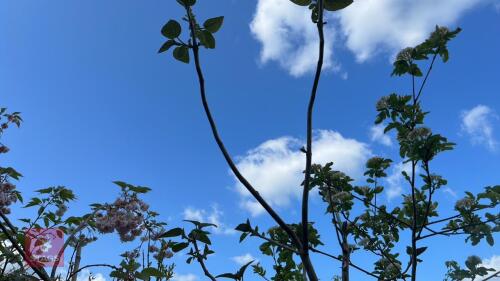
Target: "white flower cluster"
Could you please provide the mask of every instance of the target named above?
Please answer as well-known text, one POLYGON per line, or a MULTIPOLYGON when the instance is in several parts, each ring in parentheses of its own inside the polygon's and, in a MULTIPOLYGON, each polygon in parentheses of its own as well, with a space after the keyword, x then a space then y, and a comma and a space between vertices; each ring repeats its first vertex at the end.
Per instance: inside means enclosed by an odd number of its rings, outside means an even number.
POLYGON ((388 109, 389 105, 389 97, 385 96, 384 96, 377 101, 376 106, 376 110, 379 111, 383 110, 388 109))
POLYGON ((461 199, 456 202, 455 207, 458 210, 465 210, 470 209, 474 206, 475 202, 474 199, 467 197, 462 199, 461 199))
POLYGON ((116 200, 114 203, 105 207, 105 211, 97 213, 96 218, 96 227, 100 233, 111 233, 115 231, 119 234, 120 238, 123 242, 133 241, 136 237, 140 236, 144 229, 144 212, 148 211, 149 206, 135 196, 128 196, 124 195, 116 200))

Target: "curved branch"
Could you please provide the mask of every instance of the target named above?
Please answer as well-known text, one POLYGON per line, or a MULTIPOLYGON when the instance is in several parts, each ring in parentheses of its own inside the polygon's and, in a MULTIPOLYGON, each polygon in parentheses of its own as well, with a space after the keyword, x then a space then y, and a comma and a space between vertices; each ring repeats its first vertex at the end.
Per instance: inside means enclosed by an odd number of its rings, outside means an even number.
POLYGON ((213 136, 228 165, 237 178, 267 212, 286 233, 291 237, 292 241, 300 250, 304 247, 297 235, 284 221, 264 199, 259 193, 240 172, 233 161, 220 137, 206 97, 204 76, 201 68, 199 56, 199 45, 195 33, 195 24, 190 8, 186 7, 191 33, 192 47, 199 84, 201 97, 203 106, 212 131, 213 136))
POLYGON ((92 214, 89 214, 87 218, 82 221, 79 225, 70 235, 66 240, 65 242, 59 251, 54 265, 53 266, 51 272, 51 278, 54 278, 56 273, 57 266, 59 265, 59 261, 65 250, 68 246, 71 241, 79 231, 80 231, 86 226, 89 221, 99 210, 100 209, 96 209, 92 214))
POLYGON ((92 265, 87 265, 80 268, 74 272, 70 275, 69 275, 68 279, 70 279, 74 276, 76 275, 83 270, 88 268, 95 267, 107 267, 111 268, 115 270, 119 270, 120 269, 115 266, 107 264, 90 264, 92 265))
POLYGON ((196 258, 198 262, 199 262, 206 277, 213 281, 216 281, 216 279, 208 270, 204 262, 203 258, 200 254, 200 249, 199 251, 198 245, 196 239, 190 239, 195 249, 196 254, 196 258))
MULTIPOLYGON (((330 258, 334 259, 338 261, 342 261, 342 259, 333 255, 330 254, 322 251, 312 247, 310 248, 311 252, 317 253, 330 258)), ((377 279, 378 281, 379 277, 379 276, 360 267, 350 262, 350 265, 354 268, 368 275, 377 279)))
MULTIPOLYGON (((42 280, 46 281, 50 281, 49 277, 43 268, 41 266, 40 268, 34 265, 30 261, 29 257, 28 257, 23 249, 19 246, 19 242, 9 233, 9 229, 6 228, 3 223, 0 222, 0 229, 7 237, 7 238, 11 243, 14 248, 21 254, 23 258, 26 262, 31 268, 42 280)), ((0 216, 10 228, 14 229, 13 225, 11 224, 9 219, 1 212, 0 211, 0 216)), ((14 234, 16 233, 15 231, 14 234)))

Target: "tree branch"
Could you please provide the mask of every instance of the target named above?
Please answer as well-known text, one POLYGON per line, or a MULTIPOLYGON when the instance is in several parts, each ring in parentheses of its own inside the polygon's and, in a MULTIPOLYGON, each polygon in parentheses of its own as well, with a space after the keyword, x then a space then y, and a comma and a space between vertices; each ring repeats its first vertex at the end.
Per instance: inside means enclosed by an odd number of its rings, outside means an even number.
POLYGON ((309 260, 309 242, 308 244, 309 234, 308 206, 310 186, 310 178, 312 162, 312 149, 313 117, 314 105, 323 64, 324 52, 324 33, 323 29, 324 21, 324 0, 318 0, 317 2, 318 18, 317 27, 319 38, 319 53, 314 80, 307 111, 307 129, 306 152, 306 161, 304 185, 302 200, 302 236, 303 252, 304 258, 308 261, 305 264, 310 280, 317 280, 317 277, 309 260))
POLYGON ((68 279, 70 279, 74 276, 76 275, 83 270, 88 268, 95 267, 108 267, 115 270, 119 270, 120 269, 115 266, 107 264, 90 264, 92 265, 87 265, 82 267, 75 271, 70 275, 69 275, 68 279))
MULTIPOLYGON (((26 262, 31 268, 42 280, 46 281, 50 281, 49 277, 43 268, 36 267, 36 266, 32 264, 29 257, 28 257, 23 249, 19 246, 19 242, 10 234, 8 229, 4 226, 4 224, 0 222, 0 229, 7 237, 7 238, 11 243, 14 248, 21 254, 23 258, 26 262)), ((0 216, 10 228, 14 229, 14 228, 6 216, 1 212, 0 211, 0 216)), ((16 233, 15 231, 14 234, 16 233)))
MULTIPOLYGON (((329 257, 338 261, 341 261, 342 263, 342 259, 340 258, 325 252, 312 247, 310 248, 311 252, 317 253, 327 257, 329 257)), ((350 262, 350 265, 354 268, 364 273, 377 279, 379 279, 379 276, 360 267, 350 262)))
POLYGON ((196 239, 190 239, 195 249, 196 253, 196 258, 198 262, 199 262, 206 277, 213 281, 216 281, 216 279, 208 270, 204 262, 203 258, 200 254, 196 239))
POLYGON ((293 243, 298 248, 302 250, 303 246, 297 235, 284 221, 264 199, 259 193, 247 180, 240 172, 233 161, 220 137, 206 97, 205 84, 203 73, 201 67, 199 56, 199 45, 195 33, 195 23, 191 13, 190 7, 186 7, 187 14, 191 33, 192 47, 199 84, 201 97, 203 106, 212 131, 213 136, 228 165, 237 178, 267 212, 276 222, 290 237, 293 243))

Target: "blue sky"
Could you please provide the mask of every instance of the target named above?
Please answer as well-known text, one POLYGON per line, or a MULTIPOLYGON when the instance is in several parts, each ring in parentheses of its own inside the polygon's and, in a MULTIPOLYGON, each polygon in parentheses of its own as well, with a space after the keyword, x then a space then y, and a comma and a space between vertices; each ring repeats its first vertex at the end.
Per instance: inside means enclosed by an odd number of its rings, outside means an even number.
MULTIPOLYGON (((65 184, 77 193, 79 201, 69 209, 74 215, 85 211, 90 203, 112 201, 118 190, 110 182, 117 179, 153 188, 146 200, 172 225, 178 225, 186 215, 216 219, 225 226, 214 238, 217 253, 208 264, 214 272, 221 273, 239 267, 233 257, 250 254, 264 263, 270 262, 256 252, 257 239, 238 245, 238 237, 228 230, 249 217, 264 228, 272 222, 256 208, 235 182, 213 141, 199 99, 194 68, 174 61, 169 54, 157 55, 156 51, 164 41, 158 30, 169 19, 182 17, 182 9, 173 1, 64 1, 60 0, 42 1, 0 1, 0 106, 22 112, 25 122, 21 129, 10 130, 2 140, 12 149, 4 161, 25 175, 17 187, 28 197, 37 188, 65 184)), ((500 183, 498 171, 500 130, 499 70, 497 64, 500 60, 500 2, 487 0, 431 1, 360 0, 340 14, 328 17, 326 68, 320 84, 315 116, 317 161, 336 161, 340 169, 357 176, 365 159, 371 155, 382 155, 399 161, 394 140, 378 137, 372 127, 375 114, 375 101, 391 92, 408 93, 410 84, 403 78, 390 78, 390 60, 400 48, 420 42, 438 24, 463 27, 463 32, 450 44, 451 58, 447 64, 437 64, 423 98, 424 108, 432 112, 428 119, 431 127, 458 144, 457 149, 435 160, 435 171, 449 179, 449 190, 438 195, 442 213, 447 215, 464 190, 480 191, 481 187, 500 183)), ((198 18, 225 15, 225 24, 217 36, 217 50, 201 52, 210 103, 227 147, 251 180, 258 183, 262 192, 288 221, 297 221, 298 202, 294 197, 298 189, 301 158, 296 151, 305 137, 305 109, 312 81, 310 70, 316 59, 314 29, 302 10, 285 0, 238 1, 232 0, 208 1, 198 0, 198 18)), ((444 262, 451 257, 462 260, 469 254, 475 253, 486 259, 499 260, 500 251, 482 244, 474 248, 463 245, 463 238, 429 240, 432 247, 420 268, 422 280, 441 280, 445 271, 444 262)), ((116 262, 118 254, 131 245, 121 245, 116 236, 107 236, 87 249, 86 262, 116 262)), ((323 215, 324 207, 318 198, 312 198, 312 215, 330 246, 330 252, 337 252, 332 229, 323 215)), ((204 280, 197 265, 186 266, 181 258, 177 261, 179 280, 204 280)), ((394 205, 400 198, 397 168, 387 186, 386 202, 394 205)), ((339 272, 337 263, 317 258, 319 275, 324 280, 339 272)), ((25 209, 14 208, 14 216, 28 215, 25 209)), ((354 280, 365 280, 364 276, 354 273, 354 280)), ((362 263, 367 257, 357 256, 362 263)))

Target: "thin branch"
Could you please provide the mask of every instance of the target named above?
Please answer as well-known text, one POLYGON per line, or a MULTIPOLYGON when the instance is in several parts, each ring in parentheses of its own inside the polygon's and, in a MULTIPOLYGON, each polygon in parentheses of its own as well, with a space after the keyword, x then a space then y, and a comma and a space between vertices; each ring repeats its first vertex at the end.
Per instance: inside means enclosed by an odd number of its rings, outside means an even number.
MULTIPOLYGON (((427 223, 426 226, 435 224, 440 223, 451 220, 457 218, 462 217, 462 214, 458 214, 446 218, 437 220, 432 222, 427 223)), ((474 209, 470 210, 470 212, 474 212, 479 211, 484 209, 486 208, 477 208, 479 209, 474 209)))
MULTIPOLYGON (((311 252, 312 252, 320 254, 342 262, 342 259, 333 255, 330 254, 322 251, 312 247, 310 248, 311 252)), ((379 279, 379 276, 360 267, 350 262, 350 266, 364 273, 377 279, 379 279)))
POLYGON ((500 270, 490 276, 482 280, 483 281, 491 280, 493 278, 500 275, 500 270))
POLYGON ((415 100, 418 100, 426 83, 431 71, 432 71, 434 63, 438 54, 440 50, 439 47, 434 55, 430 65, 428 69, 425 77, 422 83, 415 100))
POLYGON ((412 207, 412 240, 411 238, 412 246, 412 251, 411 256, 412 264, 411 269, 412 267, 411 280, 413 281, 417 280, 416 279, 417 267, 417 255, 416 251, 417 247, 416 243, 417 241, 416 233, 417 229, 417 210, 416 203, 417 205, 415 192, 416 190, 415 183, 416 161, 412 161, 412 172, 411 185, 412 207))
POLYGON ((218 133, 217 127, 208 104, 205 89, 205 83, 203 73, 201 67, 199 55, 199 47, 195 33, 195 23, 192 17, 190 8, 186 7, 190 27, 193 53, 194 57, 195 65, 199 83, 201 97, 203 106, 212 131, 213 136, 228 165, 236 177, 276 222, 290 237, 293 243, 298 248, 302 250, 303 246, 298 236, 284 221, 264 199, 259 193, 248 181, 241 173, 234 163, 218 133))
POLYGON ((213 281, 216 281, 216 279, 208 270, 204 262, 203 258, 200 254, 196 239, 190 239, 195 249, 196 254, 196 258, 198 262, 199 262, 206 277, 213 281))
POLYGON ((286 249, 298 255, 300 255, 300 254, 299 250, 296 249, 291 246, 284 244, 264 236, 257 232, 252 232, 252 236, 256 236, 273 244, 284 249, 286 249))
POLYGON ((432 197, 433 193, 432 186, 432 179, 430 173, 429 167, 429 163, 428 162, 424 162, 424 169, 426 173, 427 180, 429 185, 429 192, 428 201, 426 205, 426 209, 424 217, 424 221, 422 227, 421 226, 417 236, 418 239, 421 235, 426 225, 426 222, 430 213, 430 209, 432 202, 432 197))
POLYGON ((107 264, 90 264, 92 265, 87 265, 80 268, 74 272, 68 277, 71 278, 75 275, 76 275, 83 270, 88 268, 95 267, 107 267, 115 270, 119 270, 120 269, 115 266, 107 264))
MULTIPOLYGON (((8 240, 10 241, 12 245, 22 256, 25 261, 40 278, 45 281, 50 281, 49 277, 43 268, 41 266, 40 268, 32 264, 29 257, 28 257, 23 249, 19 246, 19 242, 10 234, 8 229, 4 226, 4 224, 0 222, 0 228, 2 232, 6 235, 8 240)), ((0 216, 10 228, 14 228, 6 216, 1 212, 0 211, 0 216)), ((16 233, 15 231, 14 234, 16 233)))
POLYGON ((74 229, 74 230, 66 240, 65 242, 59 251, 56 259, 51 271, 51 278, 54 278, 56 273, 57 266, 59 265, 59 262, 65 250, 68 246, 71 241, 79 231, 81 231, 94 216, 100 209, 97 209, 92 212, 94 213, 89 214, 87 218, 86 218, 80 223, 78 227, 74 229))
MULTIPOLYGON (((484 221, 481 221, 477 223, 470 224, 455 228, 447 229, 444 230, 419 237, 418 240, 420 240, 437 235, 444 234, 455 231, 467 228, 467 227, 471 227, 488 223, 496 220, 499 218, 494 218, 489 220, 482 222, 484 221)), ((468 234, 465 232, 461 233, 456 233, 459 234, 468 234)))
MULTIPOLYGON (((309 234, 308 204, 309 202, 310 180, 312 161, 312 145, 313 123, 313 114, 315 101, 323 64, 324 54, 324 32, 323 28, 324 22, 324 0, 318 0, 317 3, 318 18, 317 25, 317 29, 319 37, 319 53, 315 75, 310 97, 307 112, 307 129, 306 152, 306 161, 304 185, 302 197, 302 234, 303 254, 305 259, 310 263, 309 258, 309 242, 308 244, 309 234)), ((305 264, 309 276, 311 280, 316 280, 318 279, 311 264, 305 264)))

